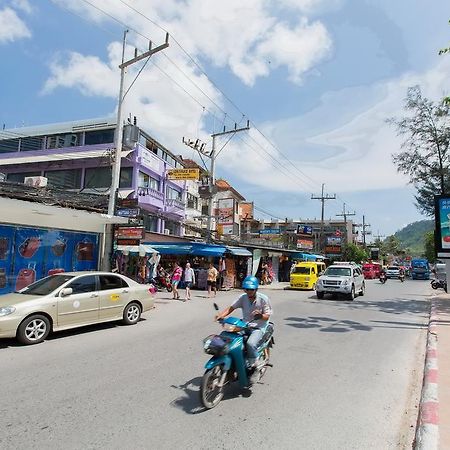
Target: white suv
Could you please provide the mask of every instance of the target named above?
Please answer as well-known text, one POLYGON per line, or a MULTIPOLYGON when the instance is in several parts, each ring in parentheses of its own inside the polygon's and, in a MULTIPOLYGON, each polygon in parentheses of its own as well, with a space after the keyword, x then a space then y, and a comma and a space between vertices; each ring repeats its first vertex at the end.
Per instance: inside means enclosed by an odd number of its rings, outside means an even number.
POLYGON ((323 274, 319 278, 316 284, 316 292, 317 298, 322 299, 325 294, 333 294, 331 295, 341 294, 345 295, 348 299, 353 300, 357 294, 364 295, 365 289, 365 283, 361 268, 357 265, 353 263, 339 263, 329 266, 323 274))

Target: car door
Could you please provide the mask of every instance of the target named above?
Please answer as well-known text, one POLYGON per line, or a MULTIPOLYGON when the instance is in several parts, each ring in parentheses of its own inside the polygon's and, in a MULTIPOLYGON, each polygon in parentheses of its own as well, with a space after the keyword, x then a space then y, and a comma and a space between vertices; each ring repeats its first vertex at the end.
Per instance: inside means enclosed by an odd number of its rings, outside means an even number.
POLYGON ((104 275, 99 275, 99 301, 100 307, 99 316, 100 320, 104 320, 121 318, 123 313, 123 309, 130 300, 130 288, 127 282, 122 278, 114 274, 106 274, 104 275))
POLYGON ((68 288, 72 288, 72 294, 64 297, 58 297, 58 327, 72 326, 81 325, 98 322, 99 314, 99 296, 97 288, 97 279, 96 275, 85 275, 77 277, 64 287, 68 288))
POLYGON ((358 268, 356 268, 355 271, 355 280, 356 290, 359 291, 362 289, 362 285, 364 278, 364 277, 361 270, 358 268))

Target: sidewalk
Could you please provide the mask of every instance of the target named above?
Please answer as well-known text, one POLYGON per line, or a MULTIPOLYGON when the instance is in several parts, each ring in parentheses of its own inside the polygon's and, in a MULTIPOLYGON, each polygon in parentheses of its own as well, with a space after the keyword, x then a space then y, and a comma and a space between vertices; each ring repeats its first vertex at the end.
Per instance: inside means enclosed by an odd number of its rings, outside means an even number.
POLYGON ((288 282, 273 282, 273 283, 266 285, 259 285, 259 290, 283 290, 289 287, 290 283, 288 282))
POLYGON ((414 448, 422 450, 450 449, 450 295, 441 291, 431 298, 431 306, 428 330, 424 377, 419 413, 418 423, 414 448))

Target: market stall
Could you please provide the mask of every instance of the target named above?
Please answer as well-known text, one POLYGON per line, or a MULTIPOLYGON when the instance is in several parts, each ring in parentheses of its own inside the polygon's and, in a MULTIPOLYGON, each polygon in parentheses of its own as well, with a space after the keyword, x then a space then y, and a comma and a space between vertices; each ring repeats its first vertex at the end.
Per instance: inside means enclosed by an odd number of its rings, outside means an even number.
POLYGON ((160 260, 160 256, 157 250, 147 245, 142 244, 140 245, 120 245, 116 246, 113 256, 112 270, 128 277, 140 283, 149 283, 156 275, 156 270, 160 260))

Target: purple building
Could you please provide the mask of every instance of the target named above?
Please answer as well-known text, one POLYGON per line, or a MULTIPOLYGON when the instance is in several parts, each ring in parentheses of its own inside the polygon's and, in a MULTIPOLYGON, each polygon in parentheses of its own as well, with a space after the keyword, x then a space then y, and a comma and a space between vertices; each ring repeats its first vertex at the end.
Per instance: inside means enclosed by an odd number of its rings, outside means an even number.
MULTIPOLYGON (((97 193, 105 195, 109 194, 111 182, 111 158, 116 125, 114 119, 98 119, 10 129, 0 131, 0 173, 5 174, 8 181, 23 182, 25 177, 36 176, 45 176, 48 180, 48 186, 62 188, 79 192, 97 193)), ((146 231, 180 236, 184 235, 183 224, 186 214, 186 204, 192 204, 192 190, 188 191, 186 181, 171 181, 166 178, 167 169, 183 168, 182 161, 143 130, 135 125, 127 124, 124 128, 119 194, 119 198, 137 198, 144 220, 146 231)))

